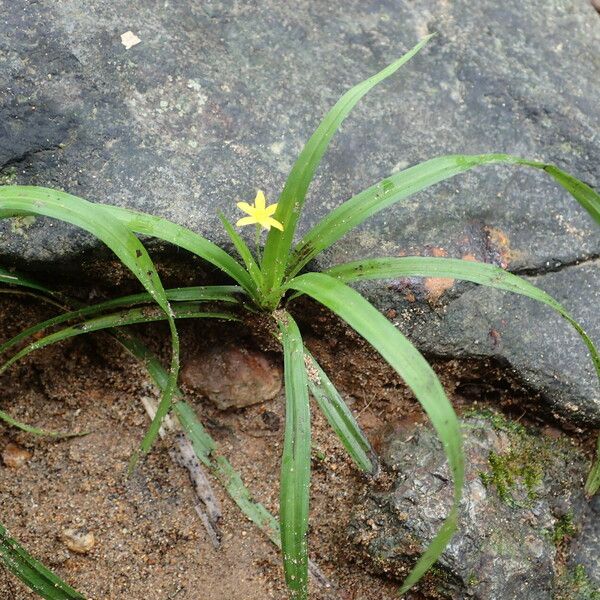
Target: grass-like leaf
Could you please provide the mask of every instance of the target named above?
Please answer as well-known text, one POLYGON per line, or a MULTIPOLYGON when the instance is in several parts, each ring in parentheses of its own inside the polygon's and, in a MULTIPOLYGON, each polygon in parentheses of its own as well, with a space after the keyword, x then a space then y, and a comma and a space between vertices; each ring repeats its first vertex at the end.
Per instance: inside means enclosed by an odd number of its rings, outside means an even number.
POLYGON ((280 490, 280 515, 282 550, 286 581, 294 599, 304 600, 308 593, 308 555, 307 542, 311 448, 310 415, 307 374, 304 359, 304 348, 301 336, 297 326, 291 315, 282 311, 276 317, 281 334, 284 356, 284 372, 286 403, 286 421, 281 469, 280 490))
MULTIPOLYGON (((115 313, 94 318, 60 330, 39 339, 31 343, 18 352, 0 366, 0 374, 13 364, 32 352, 64 340, 80 335, 106 329, 136 324, 160 321, 168 318, 163 311, 155 307, 143 307, 122 310, 115 313)), ((171 311, 172 316, 177 319, 200 318, 213 318, 227 320, 240 320, 234 315, 229 313, 203 310, 197 303, 180 303, 172 306, 171 311)))
POLYGON ((236 260, 214 243, 186 228, 165 219, 151 215, 124 208, 107 205, 95 205, 100 207, 106 214, 118 220, 131 231, 137 233, 158 238, 185 249, 215 266, 233 279, 246 290, 254 300, 258 298, 255 284, 249 274, 236 260))
MULTIPOLYGON (((183 395, 177 387, 174 396, 180 400, 174 404, 173 410, 189 438, 199 460, 208 467, 219 480, 246 517, 257 525, 278 548, 282 547, 278 520, 260 503, 253 500, 249 491, 243 483, 240 476, 225 457, 216 454, 217 445, 198 420, 192 408, 186 403, 182 401, 183 395)), ((168 382, 169 375, 154 353, 143 344, 140 339, 124 329, 113 328, 108 331, 143 365, 158 388, 163 391, 168 382)), ((208 286, 193 288, 185 288, 166 290, 167 296, 173 301, 206 300, 232 302, 236 301, 234 294, 240 293, 241 289, 236 286, 208 286)), ((8 283, 30 287, 46 294, 52 294, 50 289, 17 273, 12 273, 8 283)), ((150 299, 148 295, 141 294, 118 299, 110 302, 120 302, 137 297, 144 302, 150 299)), ((98 305, 88 308, 97 309, 98 305)), ((37 297, 44 301, 44 296, 37 297)), ((80 313, 74 310, 71 314, 80 313)), ((112 304, 112 308, 118 305, 112 304)))
POLYGON ((370 259, 355 261, 333 267, 324 272, 337 279, 345 282, 369 279, 387 279, 401 277, 427 277, 459 279, 523 295, 543 303, 552 308, 571 324, 581 337, 590 353, 600 382, 600 357, 596 348, 591 339, 580 325, 561 304, 545 292, 524 279, 494 265, 457 259, 432 257, 391 257, 370 259))
POLYGON ((186 433, 190 438, 197 457, 208 467, 218 479, 232 498, 241 509, 244 514, 262 530, 263 530, 276 546, 281 547, 280 529, 277 519, 260 503, 254 501, 249 491, 244 484, 238 472, 234 469, 226 458, 216 453, 217 445, 201 424, 192 408, 186 402, 177 402, 174 407, 174 411, 186 433))
POLYGON ((267 294, 274 288, 278 287, 283 277, 292 245, 297 223, 303 207, 308 188, 333 135, 360 99, 376 85, 391 75, 412 58, 429 40, 432 36, 426 37, 402 57, 395 61, 378 73, 358 84, 345 93, 325 116, 314 133, 305 145, 288 176, 283 190, 278 200, 278 206, 273 218, 283 224, 283 233, 274 228, 270 230, 265 247, 262 265, 264 276, 264 290, 267 294))
POLYGON ((1 267, 0 268, 0 282, 3 283, 25 287, 52 295, 52 292, 48 289, 29 278, 21 274, 15 273, 1 267))
MULTIPOLYGON (((16 344, 42 331, 60 324, 78 320, 121 307, 155 303, 151 295, 146 292, 121 297, 60 314, 55 317, 36 323, 0 345, 0 355, 16 344)), ((237 303, 238 299, 235 294, 243 293, 243 288, 236 286, 221 286, 200 286, 184 288, 176 288, 164 290, 169 302, 190 302, 195 301, 237 303)), ((47 288, 39 286, 40 291, 48 292, 47 288)))
POLYGON ((37 594, 47 600, 85 600, 84 596, 75 590, 34 558, 14 539, 10 537, 6 529, 0 523, 0 560, 3 565, 37 594))
POLYGON ((318 405, 332 428, 359 469, 373 475, 378 471, 379 467, 377 457, 369 442, 356 421, 352 413, 335 387, 313 356, 305 348, 305 359, 307 366, 309 388, 318 405))
MULTIPOLYGON (((107 245, 136 277, 164 312, 167 318, 171 334, 172 354, 168 385, 165 390, 154 419, 140 445, 141 453, 148 452, 158 433, 161 421, 168 412, 179 372, 179 338, 171 308, 158 274, 145 248, 130 230, 116 219, 110 217, 108 212, 101 210, 100 206, 64 192, 33 186, 5 186, 0 189, 0 218, 28 215, 38 215, 62 220, 85 230, 92 234, 107 245)), ((137 459, 137 454, 133 458, 132 467, 137 459)))
POLYGON ((584 207, 596 221, 600 223, 600 195, 591 188, 574 177, 552 165, 527 160, 504 154, 486 154, 482 155, 450 155, 432 159, 394 174, 346 201, 332 211, 311 229, 297 245, 290 260, 287 272, 290 277, 298 273, 307 263, 350 231, 378 212, 402 200, 435 184, 476 167, 488 164, 499 163, 530 167, 547 172, 551 176, 584 207))
POLYGON ((260 289, 262 285, 262 274, 258 265, 246 243, 223 214, 219 214, 220 219, 226 232, 229 236, 237 251, 244 263, 248 272, 251 276, 257 289, 260 289))
POLYGON ((588 496, 592 496, 597 493, 600 488, 600 435, 598 438, 596 456, 595 462, 593 464, 585 485, 585 491, 588 496))
MULTIPOLYGON (((589 350, 599 380, 600 382, 600 356, 593 342, 582 327, 561 304, 545 292, 524 279, 493 265, 450 258, 421 257, 379 258, 352 262, 336 266, 325 272, 341 281, 348 282, 369 279, 375 279, 405 277, 437 277, 463 280, 523 295, 543 303, 557 311, 578 333, 589 350)), ((600 437, 599 435, 597 455, 585 487, 587 494, 591 496, 597 492, 600 487, 600 437)))
POLYGON ((61 438, 78 437, 87 435, 87 432, 70 433, 68 432, 58 432, 34 427, 17 420, 4 411, 0 410, 0 419, 12 426, 31 434, 44 437, 61 438))
POLYGON ((464 459, 458 420, 438 378, 428 363, 410 341, 387 320, 384 316, 356 291, 331 276, 320 273, 310 273, 295 277, 287 286, 310 296, 337 314, 370 343, 405 381, 427 413, 443 445, 454 481, 454 501, 449 515, 438 533, 403 584, 402 590, 406 591, 417 582, 441 554, 449 542, 455 530, 464 477, 464 459))

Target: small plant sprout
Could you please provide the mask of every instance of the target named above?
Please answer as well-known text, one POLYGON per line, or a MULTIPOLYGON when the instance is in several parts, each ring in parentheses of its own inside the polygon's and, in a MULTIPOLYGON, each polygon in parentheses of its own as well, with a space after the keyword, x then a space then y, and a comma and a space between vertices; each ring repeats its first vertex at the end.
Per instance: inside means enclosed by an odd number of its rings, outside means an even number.
MULTIPOLYGON (((0 372, 33 351, 86 332, 106 330, 139 359, 162 394, 153 420, 139 447, 140 456, 149 451, 169 411, 188 434, 200 462, 210 469, 248 517, 258 524, 281 549, 286 580, 292 599, 301 600, 308 598, 308 525, 311 454, 311 421, 309 392, 360 471, 373 475, 378 471, 377 457, 349 408, 314 356, 308 353, 293 315, 296 298, 304 294, 336 314, 369 343, 398 373, 427 413, 444 448, 453 485, 454 500, 447 518, 402 585, 403 593, 413 586, 438 559, 455 532, 464 477, 464 460, 458 419, 435 372, 406 336, 349 284, 362 280, 407 277, 433 277, 463 280, 529 297, 552 308, 572 325, 587 347, 600 377, 600 358, 591 338, 561 304, 531 283, 494 265, 440 257, 385 257, 340 264, 321 272, 306 272, 308 263, 374 214, 440 182, 479 167, 492 164, 526 167, 546 173, 600 223, 600 196, 592 188, 553 165, 502 154, 440 156, 395 173, 340 204, 297 240, 296 232, 311 181, 335 132, 365 94, 408 62, 430 40, 430 35, 399 59, 345 93, 324 118, 299 155, 288 176, 277 203, 267 206, 264 194, 259 190, 252 205, 240 201, 237 206, 248 215, 237 220, 237 226, 256 225, 257 247, 254 253, 224 215, 219 215, 238 258, 189 229, 159 217, 111 205, 92 203, 64 192, 40 187, 11 185, 0 187, 0 218, 31 215, 60 219, 90 232, 110 248, 145 288, 140 293, 90 306, 81 305, 24 276, 0 270, 0 281, 22 287, 61 308, 62 313, 47 321, 34 325, 0 346, 4 353, 23 341, 33 340, 7 358, 0 372), (284 362, 285 398, 285 429, 281 465, 279 522, 250 498, 248 491, 197 419, 178 388, 179 348, 176 320, 184 317, 242 321, 247 311, 263 313, 274 337, 280 341, 284 362), (224 272, 232 281, 231 285, 165 289, 153 263, 138 235, 155 237, 189 251, 224 272), (171 361, 168 369, 127 329, 126 325, 166 319, 171 333, 171 361), (261 230, 268 230, 262 256, 259 245, 261 230)), ((69 588, 49 585, 54 579, 24 552, 8 553, 9 540, 0 550, 3 563, 45 599, 82 598, 69 588)), ((586 485, 587 494, 593 495, 600 485, 600 467, 596 461, 586 485)), ((11 425, 26 428, 25 424, 6 419, 11 425)))

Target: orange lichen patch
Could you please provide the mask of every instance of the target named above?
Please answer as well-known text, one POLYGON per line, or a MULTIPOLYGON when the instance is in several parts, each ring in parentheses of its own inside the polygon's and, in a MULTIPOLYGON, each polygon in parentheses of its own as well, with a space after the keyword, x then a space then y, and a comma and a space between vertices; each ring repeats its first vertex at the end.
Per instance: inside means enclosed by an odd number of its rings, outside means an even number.
POLYGON ((507 268, 512 260, 512 253, 509 242, 509 238, 502 230, 490 226, 486 226, 485 231, 489 241, 489 245, 494 256, 492 257, 494 263, 503 268, 507 268))
POLYGON ((462 259, 467 261, 474 262, 478 262, 477 258, 472 254, 466 254, 462 256, 462 259))
MULTIPOLYGON (((423 285, 426 291, 427 300, 432 304, 437 303, 444 292, 453 286, 455 280, 450 278, 425 278, 423 285)), ((440 247, 433 247, 431 250, 431 255, 435 257, 447 257, 447 251, 440 247)))
POLYGON ((428 302, 434 304, 438 302, 443 293, 454 285, 455 280, 451 278, 426 278, 424 281, 424 285, 428 302))

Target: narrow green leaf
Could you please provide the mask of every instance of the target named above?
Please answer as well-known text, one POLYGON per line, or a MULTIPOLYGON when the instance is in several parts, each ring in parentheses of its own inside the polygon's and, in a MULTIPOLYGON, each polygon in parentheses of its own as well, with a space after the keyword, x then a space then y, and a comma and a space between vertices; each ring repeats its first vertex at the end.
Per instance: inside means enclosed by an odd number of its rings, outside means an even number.
POLYGON ((231 224, 221 212, 219 217, 226 231, 233 243, 238 253, 242 259, 255 284, 256 288, 260 289, 262 285, 262 274, 258 265, 247 245, 231 224))
POLYGON ((72 433, 64 432, 57 432, 34 427, 21 422, 15 419, 5 412, 0 409, 0 419, 17 428, 34 435, 46 437, 61 438, 78 437, 87 435, 87 432, 72 433))
POLYGON ((13 285, 17 285, 30 288, 39 291, 52 295, 52 293, 49 289, 18 273, 12 272, 0 267, 0 282, 13 285))
MULTIPOLYGON (((155 302, 149 293, 140 293, 106 301, 67 312, 47 320, 38 323, 22 331, 12 338, 0 345, 0 354, 21 341, 44 330, 57 325, 95 315, 110 310, 126 306, 134 306, 140 304, 147 304, 155 302)), ((168 300, 172 302, 182 302, 199 301, 214 302, 237 303, 236 294, 242 293, 242 288, 237 286, 197 286, 199 287, 177 288, 164 290, 168 300)))
MULTIPOLYGON (((180 400, 174 404, 173 410, 184 430, 189 437, 198 459, 211 470, 246 517, 260 528, 277 547, 281 548, 280 528, 277 519, 260 503, 253 500, 249 491, 244 485, 240 476, 225 457, 217 454, 217 445, 199 421, 193 409, 185 402, 180 400)), ((164 389, 168 378, 168 374, 155 355, 135 336, 121 329, 114 329, 110 331, 122 345, 136 358, 144 365, 152 379, 159 389, 164 389)), ((183 394, 178 388, 175 394, 176 398, 182 398, 183 394)))
POLYGON ((548 294, 524 279, 494 265, 457 259, 429 257, 372 258, 371 259, 356 261, 336 266, 326 271, 328 275, 344 282, 371 279, 387 279, 401 277, 428 277, 460 279, 526 296, 545 304, 552 308, 571 324, 581 337, 590 353, 600 382, 600 357, 594 344, 583 328, 566 310, 563 306, 548 294))
POLYGON ((304 147, 289 174, 279 199, 274 218, 283 224, 283 233, 273 227, 269 232, 264 252, 262 267, 264 279, 264 291, 268 293, 279 286, 283 277, 292 245, 297 223, 302 210, 309 185, 333 135, 360 99, 376 85, 391 75, 419 52, 432 36, 426 37, 407 53, 378 73, 355 86, 343 95, 324 118, 304 147))
MULTIPOLYGON (((136 277, 166 314, 171 334, 172 354, 169 381, 152 422, 140 445, 141 453, 147 453, 158 434, 161 422, 169 410, 179 371, 179 339, 172 311, 156 269, 145 248, 130 230, 98 205, 66 193, 46 188, 31 186, 5 186, 0 188, 0 218, 27 215, 40 215, 64 221, 88 231, 107 245, 136 277)), ((135 455, 132 465, 138 460, 135 455)))
POLYGON ((585 491, 588 496, 592 496, 597 493, 600 488, 600 435, 598 438, 596 456, 594 464, 593 464, 585 485, 585 491))
POLYGON ((28 553, 17 541, 10 537, 6 529, 0 523, 0 560, 3 565, 38 595, 47 600, 85 600, 85 597, 71 587, 28 553))
POLYGON ((106 205, 96 205, 101 207, 108 215, 121 221, 127 228, 133 232, 158 238, 185 249, 212 264, 232 278, 247 291, 250 296, 256 299, 257 295, 256 289, 251 277, 236 260, 214 243, 186 228, 160 217, 154 216, 124 208, 106 205))
MULTIPOLYGON (((277 547, 281 547, 281 542, 279 524, 276 518, 260 503, 253 500, 251 494, 244 485, 240 476, 225 457, 217 454, 217 445, 198 419, 193 409, 185 401, 178 401, 173 405, 173 410, 184 430, 189 437, 197 457, 202 463, 206 465, 217 478, 246 517, 259 527, 277 547)), ((140 361, 148 371, 155 384, 161 389, 166 385, 168 375, 157 358, 138 338, 120 330, 111 330, 111 332, 130 353, 140 361)), ((178 388, 175 396, 182 399, 183 395, 178 388)))
POLYGON ((174 412, 177 416, 184 430, 191 442, 197 458, 207 467, 212 467, 211 455, 216 449, 216 444, 201 424, 192 408, 186 402, 180 401, 174 405, 174 412))
POLYGON ((284 373, 286 400, 286 420, 280 482, 280 514, 282 551, 286 581, 294 599, 303 600, 307 598, 308 590, 308 556, 307 539, 309 500, 311 436, 310 427, 310 413, 303 343, 298 327, 290 315, 282 311, 275 316, 281 333, 284 356, 284 373))
POLYGON ((379 469, 377 457, 369 442, 356 421, 352 413, 335 387, 313 356, 305 348, 305 359, 307 363, 308 381, 310 391, 330 425, 359 469, 374 475, 379 469))
POLYGON ((0 218, 23 215, 41 215, 61 220, 70 223, 87 231, 105 243, 133 273, 161 307, 168 313, 168 302, 155 268, 143 245, 128 229, 117 220, 109 218, 99 209, 100 205, 96 205, 75 196, 46 188, 31 186, 0 186, 0 218))
MULTIPOLYGON (((581 205, 592 217, 600 225, 600 195, 593 189, 589 186, 568 173, 552 165, 548 164, 541 165, 537 163, 529 163, 530 167, 541 168, 546 172, 577 200, 581 205)), ((522 164, 528 164, 526 161, 522 164)))
MULTIPOLYGON (((276 518, 260 503, 253 500, 251 495, 238 474, 225 457, 215 454, 217 447, 215 442, 201 425, 191 407, 183 401, 177 401, 172 408, 189 438, 198 459, 210 468, 245 516, 259 527, 277 547, 281 548, 281 540, 279 524, 276 518)), ((124 329, 115 328, 108 330, 131 354, 141 362, 158 388, 163 392, 168 383, 169 375, 155 355, 135 336, 124 329)), ((171 300, 190 300, 201 299, 196 296, 193 288, 184 289, 171 300), (194 296, 185 295, 188 291, 193 292, 194 296)), ((225 299, 227 293, 239 293, 239 289, 233 285, 229 290, 226 286, 213 286, 213 288, 221 287, 224 296, 217 299, 225 299)), ((184 394, 177 388, 174 394, 175 398, 182 398, 184 394)), ((20 284, 26 278, 18 277, 15 283, 20 284)), ((39 286, 40 291, 49 292, 45 287, 39 286)), ((167 290, 168 295, 176 290, 167 290)), ((220 295, 218 291, 214 295, 220 295)))
MULTIPOLYGON (((106 329, 136 324, 167 320, 168 316, 159 308, 151 307, 144 307, 124 310, 94 318, 60 330, 34 341, 15 354, 0 367, 0 374, 13 364, 32 352, 73 337, 106 329)), ((228 320, 240 320, 230 313, 225 313, 201 310, 196 303, 182 303, 173 305, 171 309, 172 316, 177 319, 196 318, 214 318, 228 320)))
POLYGON ((427 413, 443 445, 454 481, 454 501, 449 515, 438 533, 405 581, 402 588, 403 592, 413 586, 439 557, 451 539, 456 527, 458 510, 464 479, 464 459, 458 420, 438 378, 425 359, 403 334, 398 330, 376 309, 356 291, 329 275, 318 273, 308 273, 295 278, 288 283, 289 288, 307 294, 337 314, 370 343, 406 382, 427 413))
POLYGON ((432 159, 394 174, 346 201, 332 211, 308 232, 297 245, 289 262, 288 276, 291 277, 298 273, 307 263, 350 231, 378 212, 402 200, 435 184, 476 167, 496 163, 502 163, 529 167, 545 171, 552 177, 584 207, 596 221, 600 222, 600 195, 591 188, 553 165, 531 161, 504 154, 486 154, 484 155, 450 155, 432 159))
POLYGON ((232 466, 226 458, 216 453, 217 448, 216 444, 198 420, 192 408, 186 402, 178 402, 174 407, 174 411, 186 433, 189 436, 197 456, 214 474, 246 517, 258 526, 276 546, 281 547, 280 529, 277 519, 260 503, 254 501, 249 491, 245 486, 239 474, 232 466))

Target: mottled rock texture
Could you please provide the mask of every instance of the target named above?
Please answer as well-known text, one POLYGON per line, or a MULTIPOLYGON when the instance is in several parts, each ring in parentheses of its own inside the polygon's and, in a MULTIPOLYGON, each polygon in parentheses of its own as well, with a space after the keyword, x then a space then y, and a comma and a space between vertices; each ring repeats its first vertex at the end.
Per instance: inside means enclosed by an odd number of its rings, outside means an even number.
MULTIPOLYGON (((425 0, 286 1, 151 2, 116 0, 0 0, 0 166, 2 181, 54 186, 95 201, 129 206, 173 219, 227 246, 217 215, 218 209, 235 219, 235 199, 251 199, 259 186, 274 200, 297 153, 324 113, 350 85, 375 72, 432 30, 440 35, 406 67, 365 99, 336 137, 312 187, 302 230, 349 196, 401 168, 442 153, 500 151, 555 162, 593 186, 600 186, 600 157, 598 85, 600 78, 600 30, 593 6, 580 0, 552 0, 542 3, 425 0), (129 30, 142 41, 127 49, 120 37, 129 30)), ((318 261, 320 266, 367 255, 430 254, 473 257, 532 275, 539 286, 556 293, 598 339, 600 325, 593 309, 600 301, 600 233, 587 214, 541 173, 492 166, 441 184, 383 213, 345 239, 318 261)), ((527 301, 437 281, 410 292, 390 282, 369 284, 365 292, 382 309, 393 308, 406 317, 398 322, 427 353, 457 356, 494 356, 541 395, 544 410, 585 426, 600 425, 600 396, 584 347, 557 317, 527 301)), ((89 281, 117 282, 123 274, 90 236, 41 219, 1 224, 0 263, 20 266, 54 281, 57 276, 86 275, 89 281)), ((216 271, 173 251, 172 280, 215 279, 216 271)), ((168 250, 154 242, 153 250, 164 258, 168 250)))
MULTIPOLYGON (((585 573, 588 587, 593 590, 600 574, 596 558, 600 540, 595 509, 583 496, 582 481, 588 462, 565 438, 555 439, 544 437, 498 415, 487 414, 483 416, 466 418, 463 423, 467 468, 457 532, 432 572, 433 586, 441 598, 495 600, 518 597, 524 600, 547 600, 554 597, 569 575, 557 548, 568 554, 570 568, 585 573)), ((371 491, 356 509, 349 531, 350 537, 368 556, 373 570, 402 578, 433 537, 451 506, 452 482, 441 445, 430 428, 410 426, 391 435, 382 455, 386 466, 397 474, 389 492, 371 491)))

